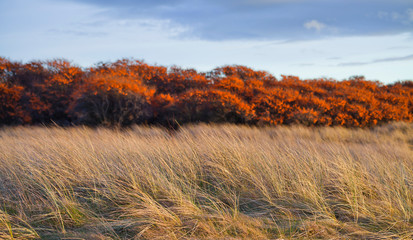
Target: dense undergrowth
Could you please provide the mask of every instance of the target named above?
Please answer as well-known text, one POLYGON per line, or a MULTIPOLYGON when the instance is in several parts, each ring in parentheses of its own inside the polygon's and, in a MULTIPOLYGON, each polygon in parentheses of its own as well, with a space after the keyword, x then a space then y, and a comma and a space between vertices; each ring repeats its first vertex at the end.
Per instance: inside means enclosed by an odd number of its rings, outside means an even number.
POLYGON ((342 81, 327 79, 302 80, 293 76, 283 76, 278 80, 265 71, 258 71, 242 66, 224 66, 205 73, 194 70, 175 67, 152 66, 140 61, 126 59, 111 63, 102 63, 87 69, 83 69, 63 60, 43 61, 35 61, 24 64, 0 58, 0 125, 39 124, 49 124, 68 125, 77 124, 115 126, 125 126, 133 124, 154 124, 173 127, 187 123, 204 122, 212 123, 221 122, 259 125, 300 124, 312 126, 325 125, 339 125, 357 127, 372 126, 392 121, 413 121, 413 81, 407 81, 384 85, 379 82, 366 80, 362 77, 355 77, 342 81))
POLYGON ((160 128, 137 126, 123 130, 79 127, 66 128, 56 127, 8 127, 0 130, 0 238, 8 239, 235 239, 413 239, 413 124, 400 122, 369 129, 333 127, 322 127, 284 126, 260 128, 230 125, 208 125, 186 126, 175 132, 165 131, 160 128))

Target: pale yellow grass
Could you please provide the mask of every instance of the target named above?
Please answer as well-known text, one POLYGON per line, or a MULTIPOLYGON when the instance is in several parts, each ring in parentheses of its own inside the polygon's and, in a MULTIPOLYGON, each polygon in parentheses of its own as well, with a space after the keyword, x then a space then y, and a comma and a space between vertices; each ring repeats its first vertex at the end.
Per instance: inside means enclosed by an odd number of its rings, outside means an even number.
POLYGON ((0 130, 0 238, 23 239, 37 238, 50 239, 275 239, 413 239, 413 124, 396 123, 373 129, 315 128, 295 127, 253 128, 245 126, 223 125, 214 126, 204 125, 184 127, 178 132, 168 132, 157 128, 141 127, 120 131, 106 129, 28 127, 6 128, 0 130))

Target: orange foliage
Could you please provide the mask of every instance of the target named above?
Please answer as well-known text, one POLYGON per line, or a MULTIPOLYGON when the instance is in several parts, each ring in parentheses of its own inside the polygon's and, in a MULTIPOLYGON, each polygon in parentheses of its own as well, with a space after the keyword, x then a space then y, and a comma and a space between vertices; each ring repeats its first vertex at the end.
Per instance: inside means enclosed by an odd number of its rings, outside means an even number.
POLYGON ((99 73, 91 76, 83 83, 79 89, 81 93, 90 93, 97 96, 101 91, 106 92, 113 92, 120 95, 137 94, 144 96, 148 99, 154 94, 155 90, 150 88, 145 85, 140 81, 132 77, 124 76, 116 76, 108 74, 103 74, 99 73))
POLYGON ((178 104, 180 109, 182 109, 183 115, 185 117, 184 122, 196 122, 200 121, 215 122, 248 122, 254 115, 254 111, 252 107, 234 94, 226 91, 210 89, 211 90, 191 90, 180 96, 178 104))
POLYGON ((168 75, 164 75, 153 78, 151 82, 156 88, 158 93, 179 94, 186 91, 190 89, 201 89, 206 88, 209 83, 204 74, 199 74, 196 70, 192 69, 183 69, 176 67, 169 68, 168 75))
POLYGON ((20 102, 23 96, 23 88, 19 86, 13 86, 9 87, 4 83, 0 83, 0 125, 5 124, 18 124, 30 122, 31 118, 25 112, 20 102))
POLYGON ((0 123, 5 124, 40 123, 62 121, 93 124, 124 125, 136 123, 178 124, 188 122, 228 122, 258 124, 271 124, 339 125, 351 127, 367 127, 391 121, 413 121, 413 81, 408 81, 385 85, 375 81, 366 81, 364 77, 356 76, 343 81, 324 79, 302 80, 294 76, 282 76, 279 81, 267 72, 254 70, 244 66, 224 66, 207 73, 200 73, 193 69, 184 69, 177 67, 152 66, 141 61, 124 59, 111 63, 102 63, 85 71, 65 60, 35 61, 24 64, 0 58, 0 123))
POLYGON ((257 79, 264 82, 268 84, 277 80, 272 75, 265 71, 256 71, 250 68, 243 66, 237 65, 233 65, 235 66, 226 66, 214 69, 210 74, 212 78, 229 77, 237 77, 240 79, 245 81, 251 79, 257 79))
POLYGON ((231 76, 229 77, 223 77, 225 78, 215 80, 215 82, 214 87, 220 89, 226 90, 237 94, 243 94, 245 87, 245 82, 237 77, 231 76))

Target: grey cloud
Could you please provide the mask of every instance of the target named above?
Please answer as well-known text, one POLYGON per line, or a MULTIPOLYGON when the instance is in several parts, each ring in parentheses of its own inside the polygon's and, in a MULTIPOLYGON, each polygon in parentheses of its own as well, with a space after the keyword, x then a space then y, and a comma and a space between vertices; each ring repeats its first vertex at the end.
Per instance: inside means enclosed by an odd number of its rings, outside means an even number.
POLYGON ((197 38, 211 40, 248 39, 284 40, 289 39, 307 39, 341 35, 362 35, 389 32, 397 33, 411 30, 408 26, 376 16, 378 12, 400 12, 413 7, 413 2, 404 0, 387 1, 383 0, 365 1, 354 0, 342 1, 320 0, 184 0, 161 0, 157 1, 145 0, 136 1, 132 0, 59 0, 63 1, 75 1, 94 5, 108 9, 107 16, 114 18, 138 18, 142 19, 146 18, 168 20, 187 29, 187 33, 181 33, 186 37, 191 36, 197 38), (333 31, 312 31, 305 28, 305 24, 312 21, 313 28, 320 29, 328 25, 333 31), (313 23, 321 23, 324 25, 317 25, 313 23))
POLYGON ((301 64, 297 64, 294 66, 306 67, 313 66, 316 64, 310 63, 302 63, 301 64))
POLYGON ((384 62, 402 61, 409 60, 413 60, 413 54, 405 56, 401 57, 397 57, 389 58, 380 59, 373 61, 373 63, 384 62))
POLYGON ((313 29, 317 31, 318 32, 319 32, 323 29, 327 27, 326 26, 325 24, 320 22, 316 20, 313 20, 309 21, 305 23, 304 22, 304 27, 307 29, 313 29))
POLYGON ((336 66, 358 66, 370 64, 372 62, 347 62, 345 63, 341 63, 336 66))
POLYGON ((108 35, 108 33, 107 32, 95 31, 90 31, 72 30, 66 30, 54 29, 50 29, 46 32, 54 35, 57 34, 80 36, 91 37, 100 37, 108 35))
POLYGON ((413 54, 409 55, 400 57, 396 57, 388 58, 378 59, 368 62, 351 62, 341 63, 337 65, 339 66, 358 66, 372 64, 377 63, 388 62, 405 61, 409 60, 413 60, 413 54))
POLYGON ((395 47, 390 47, 386 49, 388 50, 392 50, 405 49, 409 49, 413 47, 407 46, 393 46, 395 47))

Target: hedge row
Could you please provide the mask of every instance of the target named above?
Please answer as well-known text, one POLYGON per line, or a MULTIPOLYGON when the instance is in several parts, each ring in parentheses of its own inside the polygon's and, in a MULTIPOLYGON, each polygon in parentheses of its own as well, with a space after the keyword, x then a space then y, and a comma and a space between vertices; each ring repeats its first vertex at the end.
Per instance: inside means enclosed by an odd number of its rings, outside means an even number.
POLYGON ((224 122, 268 125, 287 124, 324 125, 338 125, 358 127, 371 126, 391 121, 413 121, 413 81, 407 81, 386 85, 376 81, 368 81, 361 77, 355 77, 342 81, 323 79, 302 80, 293 76, 283 76, 278 80, 267 72, 254 70, 244 66, 226 66, 217 68, 209 72, 198 72, 193 69, 184 69, 176 67, 151 66, 141 61, 125 59, 110 63, 102 63, 87 69, 83 69, 64 60, 36 61, 25 63, 15 62, 0 57, 0 125, 39 124, 57 123, 62 125, 79 124, 115 126, 126 126, 132 124, 159 124, 169 126, 197 122, 224 122))

